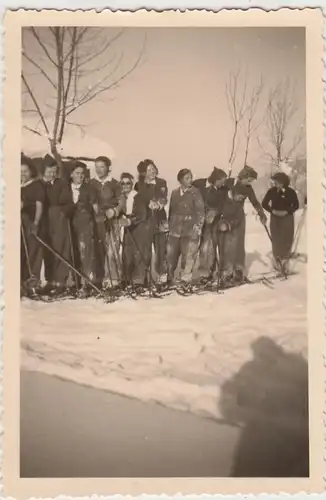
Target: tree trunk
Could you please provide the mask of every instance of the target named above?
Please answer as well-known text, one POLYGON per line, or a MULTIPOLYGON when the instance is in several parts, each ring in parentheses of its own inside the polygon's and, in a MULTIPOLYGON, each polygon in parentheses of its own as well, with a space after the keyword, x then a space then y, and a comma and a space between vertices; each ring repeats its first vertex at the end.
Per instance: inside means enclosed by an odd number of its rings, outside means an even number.
POLYGON ((52 141, 50 142, 51 146, 51 152, 57 164, 59 172, 59 176, 62 178, 64 178, 64 169, 62 160, 61 156, 58 151, 56 145, 54 141, 52 141))

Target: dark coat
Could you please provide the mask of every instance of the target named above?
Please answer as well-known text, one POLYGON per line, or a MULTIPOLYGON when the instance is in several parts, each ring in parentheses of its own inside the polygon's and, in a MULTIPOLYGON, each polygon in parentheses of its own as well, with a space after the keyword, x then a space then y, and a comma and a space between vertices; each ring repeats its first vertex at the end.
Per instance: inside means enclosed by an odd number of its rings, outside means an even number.
POLYGON ((232 183, 228 182, 229 179, 226 180, 226 184, 220 188, 216 188, 212 185, 207 186, 207 179, 196 179, 193 184, 200 192, 203 198, 206 210, 214 210, 218 216, 223 210, 223 205, 228 193, 232 183))
MULTIPOLYGON (((40 274, 43 256, 43 249, 41 245, 31 233, 31 228, 35 218, 36 208, 36 202, 41 202, 44 207, 45 197, 45 191, 44 187, 40 181, 37 180, 26 186, 21 188, 21 201, 23 202, 23 206, 21 210, 21 228, 22 232, 21 251, 21 281, 24 282, 29 278, 29 270, 28 261, 29 259, 30 269, 33 275, 38 281, 40 278, 40 274)), ((39 234, 42 238, 44 226, 42 218, 39 227, 39 234)))
POLYGON ((248 198, 250 202, 257 212, 259 216, 264 216, 264 213, 262 207, 257 198, 254 190, 252 186, 250 185, 245 185, 240 182, 236 182, 234 185, 233 189, 237 192, 242 194, 246 198, 241 202, 243 207, 246 200, 248 198))
POLYGON ((102 184, 98 179, 94 178, 89 181, 92 193, 92 199, 98 204, 100 213, 104 214, 109 208, 114 208, 118 207, 119 203, 120 193, 120 186, 117 180, 113 178, 110 180, 102 184))
POLYGON ((191 237, 195 226, 201 229, 203 225, 205 216, 205 208, 203 200, 199 190, 196 187, 192 186, 187 191, 182 194, 180 188, 174 190, 171 196, 169 214, 169 224, 170 236, 179 237, 191 237))
POLYGON ((152 210, 152 215, 154 228, 157 233, 163 230, 167 220, 167 216, 166 212, 165 207, 167 203, 168 193, 167 183, 164 179, 157 177, 154 183, 149 184, 145 183, 143 179, 138 181, 135 185, 135 190, 139 193, 141 193, 142 197, 147 200, 148 204, 151 200, 157 202, 161 204, 163 208, 153 211, 152 210))
MULTIPOLYGON (((73 210, 73 202, 72 195, 69 183, 62 179, 56 179, 53 184, 42 181, 46 189, 45 218, 47 224, 46 233, 46 238, 51 247, 65 259, 71 262, 72 250, 70 243, 69 230, 69 218, 72 214, 73 210)), ((48 251, 45 251, 45 273, 47 281, 63 285, 66 281, 69 275, 69 270, 65 264, 48 251)))
POLYGON ((293 214, 299 207, 299 203, 298 198, 296 192, 292 188, 288 187, 284 189, 280 189, 273 187, 267 191, 262 203, 262 206, 267 212, 272 213, 273 210, 280 210, 288 212, 288 214, 293 214))

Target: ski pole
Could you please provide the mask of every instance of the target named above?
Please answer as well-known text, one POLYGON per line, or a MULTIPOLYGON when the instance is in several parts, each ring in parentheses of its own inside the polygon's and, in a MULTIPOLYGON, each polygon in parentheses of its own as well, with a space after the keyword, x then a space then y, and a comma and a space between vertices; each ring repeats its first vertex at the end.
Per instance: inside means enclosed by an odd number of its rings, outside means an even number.
POLYGON ((86 281, 99 295, 103 295, 100 289, 95 285, 93 283, 89 278, 82 273, 80 272, 55 250, 42 239, 37 235, 35 235, 36 240, 40 243, 49 251, 62 262, 67 265, 70 269, 80 277, 86 281))
MULTIPOLYGON (((67 219, 68 233, 70 250, 72 263, 74 268, 76 268, 75 257, 74 252, 73 241, 72 237, 71 224, 69 219, 67 219)), ((74 271, 75 285, 77 291, 78 285, 78 276, 76 272, 77 271, 74 271)))
MULTIPOLYGON (((21 227, 21 231, 24 249, 25 254, 26 258, 27 266, 29 277, 28 281, 32 284, 32 283, 36 278, 33 274, 31 267, 31 265, 29 255, 27 242, 25 232, 22 224, 21 227)), ((34 294, 35 292, 35 287, 31 285, 31 289, 34 294)))
POLYGON ((29 275, 29 279, 33 279, 34 278, 31 267, 27 244, 25 232, 23 227, 21 224, 21 231, 24 249, 26 257, 27 267, 29 275))

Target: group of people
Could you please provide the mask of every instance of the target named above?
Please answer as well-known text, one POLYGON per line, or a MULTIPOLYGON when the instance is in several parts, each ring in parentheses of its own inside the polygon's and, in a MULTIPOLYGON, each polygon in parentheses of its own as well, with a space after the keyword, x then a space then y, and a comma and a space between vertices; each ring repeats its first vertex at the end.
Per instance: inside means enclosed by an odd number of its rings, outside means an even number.
POLYGON ((159 177, 158 169, 152 160, 146 159, 137 164, 138 179, 129 173, 123 173, 118 181, 111 175, 111 160, 103 155, 95 159, 95 177, 88 179, 86 165, 78 161, 74 162, 69 173, 69 180, 60 177, 58 166, 54 161, 44 165, 42 175, 37 171, 31 159, 21 155, 21 293, 29 293, 28 281, 34 278, 34 293, 44 293, 56 296, 66 293, 68 282, 84 297, 90 293, 92 283, 99 288, 147 288, 155 282, 156 286, 168 287, 175 281, 177 268, 180 260, 180 286, 187 290, 191 288, 195 267, 202 278, 212 281, 240 283, 245 277, 245 233, 246 219, 244 209, 245 200, 249 199, 263 224, 268 223, 265 211, 271 214, 270 227, 275 265, 285 265, 290 258, 294 234, 294 214, 299 206, 297 195, 291 187, 289 177, 280 171, 272 177, 273 185, 260 205, 252 186, 257 177, 257 172, 247 165, 240 171, 236 179, 229 176, 221 169, 215 167, 208 177, 194 180, 190 169, 181 169, 177 175, 179 187, 171 192, 170 200, 166 181, 159 177), (44 266, 46 285, 41 287, 40 278, 42 262, 44 266), (151 265, 154 255, 154 273, 151 265), (70 270, 75 268, 79 273, 75 273, 70 270))

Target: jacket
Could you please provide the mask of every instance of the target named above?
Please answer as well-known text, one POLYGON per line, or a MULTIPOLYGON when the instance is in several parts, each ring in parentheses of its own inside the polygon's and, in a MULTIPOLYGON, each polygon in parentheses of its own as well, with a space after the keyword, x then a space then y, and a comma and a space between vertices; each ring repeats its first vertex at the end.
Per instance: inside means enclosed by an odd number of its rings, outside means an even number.
POLYGON ((182 193, 181 188, 176 189, 172 192, 169 211, 169 228, 170 236, 179 237, 192 237, 194 234, 194 230, 201 231, 205 217, 205 209, 204 202, 199 190, 193 186, 186 191, 182 193))

